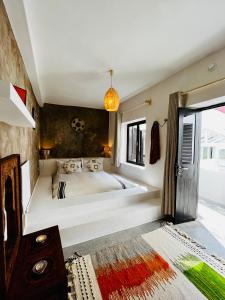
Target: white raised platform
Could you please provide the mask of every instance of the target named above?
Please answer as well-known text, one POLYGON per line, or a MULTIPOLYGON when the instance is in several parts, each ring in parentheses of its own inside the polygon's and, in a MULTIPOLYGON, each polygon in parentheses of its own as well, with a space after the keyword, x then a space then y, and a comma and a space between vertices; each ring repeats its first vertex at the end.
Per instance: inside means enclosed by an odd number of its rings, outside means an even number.
MULTIPOLYGON (((143 184, 137 183, 130 188, 123 190, 119 190, 89 195, 78 196, 75 198, 56 200, 52 200, 52 179, 51 175, 55 170, 55 159, 44 161, 40 161, 40 176, 36 185, 29 207, 25 216, 25 223, 24 234, 32 232, 55 225, 59 226, 62 243, 63 247, 66 247, 126 229, 157 220, 161 218, 161 210, 160 191, 156 188, 143 184)), ((105 169, 111 165, 107 159, 104 163, 105 169)), ((123 179, 130 181, 128 178, 123 179)), ((120 180, 124 178, 120 176, 120 180)))
POLYGON ((110 209, 103 211, 94 214, 93 218, 86 218, 85 222, 81 223, 69 228, 65 228, 60 230, 60 234, 63 247, 66 247, 83 242, 103 236, 130 228, 150 222, 152 222, 161 218, 161 211, 160 198, 154 199, 147 199, 112 210, 110 209))
POLYGON ((35 122, 30 113, 20 98, 18 94, 15 89, 11 83, 6 81, 0 80, 0 121, 1 121, 13 126, 26 127, 35 128, 35 122))
POLYGON ((94 198, 90 195, 78 197, 74 203, 74 199, 52 200, 51 195, 51 177, 47 176, 41 176, 38 181, 30 203, 29 211, 25 216, 25 225, 24 234, 32 232, 55 225, 59 226, 63 247, 65 247, 129 228, 156 220, 161 218, 161 205, 158 190, 152 187, 145 188, 141 187, 136 187, 125 190, 96 194, 94 198))

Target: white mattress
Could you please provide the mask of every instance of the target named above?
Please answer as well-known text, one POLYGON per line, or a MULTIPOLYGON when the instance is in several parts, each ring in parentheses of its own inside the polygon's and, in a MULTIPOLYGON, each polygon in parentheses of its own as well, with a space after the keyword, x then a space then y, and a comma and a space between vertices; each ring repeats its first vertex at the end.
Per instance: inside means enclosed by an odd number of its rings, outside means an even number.
POLYGON ((65 200, 69 198, 76 197, 84 195, 101 193, 130 188, 135 187, 135 185, 131 183, 124 179, 119 178, 115 175, 108 173, 104 171, 97 172, 79 172, 71 174, 57 174, 54 176, 53 191, 53 198, 56 199, 65 200))

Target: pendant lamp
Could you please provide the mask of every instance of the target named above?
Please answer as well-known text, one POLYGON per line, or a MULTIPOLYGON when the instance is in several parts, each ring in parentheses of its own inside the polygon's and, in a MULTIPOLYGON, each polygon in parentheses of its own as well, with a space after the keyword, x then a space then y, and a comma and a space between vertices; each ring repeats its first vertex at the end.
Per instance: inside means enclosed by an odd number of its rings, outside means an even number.
POLYGON ((104 106, 106 110, 110 112, 114 112, 118 110, 119 104, 119 96, 117 92, 112 86, 112 82, 113 70, 109 70, 109 73, 111 77, 111 86, 107 91, 104 98, 104 106))

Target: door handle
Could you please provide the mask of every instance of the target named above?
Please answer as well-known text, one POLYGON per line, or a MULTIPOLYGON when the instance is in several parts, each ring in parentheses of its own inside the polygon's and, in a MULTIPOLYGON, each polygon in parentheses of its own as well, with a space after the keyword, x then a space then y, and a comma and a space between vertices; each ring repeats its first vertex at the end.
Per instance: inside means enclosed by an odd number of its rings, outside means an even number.
POLYGON ((183 172, 182 167, 178 166, 177 169, 177 175, 182 176, 183 172))
POLYGON ((187 171, 188 169, 189 168, 185 167, 178 166, 177 169, 177 175, 182 176, 183 175, 183 171, 187 171))

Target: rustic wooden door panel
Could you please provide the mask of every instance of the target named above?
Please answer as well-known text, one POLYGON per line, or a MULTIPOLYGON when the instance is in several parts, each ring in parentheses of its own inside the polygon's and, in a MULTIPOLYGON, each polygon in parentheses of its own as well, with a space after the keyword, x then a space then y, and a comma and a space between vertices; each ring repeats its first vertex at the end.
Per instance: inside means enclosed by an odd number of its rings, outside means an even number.
POLYGON ((201 113, 190 109, 179 109, 179 125, 178 148, 177 154, 176 177, 176 201, 175 218, 175 222, 178 223, 189 221, 196 219, 197 215, 198 193, 199 170, 200 154, 201 121, 201 113))

